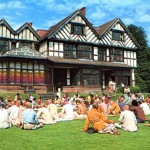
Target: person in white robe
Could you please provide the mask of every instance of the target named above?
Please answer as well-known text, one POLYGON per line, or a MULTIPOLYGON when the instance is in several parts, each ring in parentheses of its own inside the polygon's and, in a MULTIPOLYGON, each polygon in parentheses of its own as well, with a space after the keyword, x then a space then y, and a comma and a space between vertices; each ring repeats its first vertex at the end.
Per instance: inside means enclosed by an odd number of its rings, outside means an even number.
POLYGON ((121 112, 119 120, 119 123, 116 123, 114 124, 116 128, 119 128, 124 130, 125 131, 134 132, 138 130, 137 126, 137 122, 135 114, 131 111, 129 110, 129 106, 127 105, 124 106, 124 111, 121 112))

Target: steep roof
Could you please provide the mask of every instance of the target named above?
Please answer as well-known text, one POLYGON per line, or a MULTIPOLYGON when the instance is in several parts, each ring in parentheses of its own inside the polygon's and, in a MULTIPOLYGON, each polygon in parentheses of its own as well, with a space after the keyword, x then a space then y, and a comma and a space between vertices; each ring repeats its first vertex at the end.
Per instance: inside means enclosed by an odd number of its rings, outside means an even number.
POLYGON ((0 22, 0 24, 4 24, 14 35, 15 32, 11 26, 4 20, 6 19, 1 19, 0 22))
POLYGON ((92 25, 91 24, 86 18, 81 9, 79 9, 75 11, 71 14, 59 22, 55 25, 53 26, 48 30, 47 29, 47 33, 42 37, 41 38, 42 40, 48 37, 53 35, 56 31, 60 29, 72 19, 75 15, 80 14, 84 20, 96 35, 99 37, 99 36, 92 25))
POLYGON ((28 28, 37 38, 39 41, 40 39, 40 37, 37 33, 33 28, 31 24, 32 23, 27 22, 26 23, 21 26, 21 27, 16 30, 16 34, 20 33, 24 28, 28 28))
POLYGON ((95 29, 100 36, 101 36, 105 33, 111 28, 113 24, 117 22, 119 19, 120 18, 115 18, 117 19, 114 19, 98 27, 95 27, 95 29))
POLYGON ((98 27, 95 27, 96 32, 101 36, 99 37, 103 37, 110 29, 112 29, 113 26, 118 22, 119 22, 130 37, 134 42, 139 49, 141 49, 141 48, 139 44, 132 34, 124 24, 121 20, 120 18, 116 18, 98 27))
POLYGON ((40 37, 37 33, 33 28, 31 24, 32 23, 27 22, 20 27, 15 31, 5 20, 6 19, 1 19, 0 22, 0 24, 4 24, 11 32, 13 34, 19 34, 24 28, 28 28, 37 38, 39 41, 40 39, 40 37))

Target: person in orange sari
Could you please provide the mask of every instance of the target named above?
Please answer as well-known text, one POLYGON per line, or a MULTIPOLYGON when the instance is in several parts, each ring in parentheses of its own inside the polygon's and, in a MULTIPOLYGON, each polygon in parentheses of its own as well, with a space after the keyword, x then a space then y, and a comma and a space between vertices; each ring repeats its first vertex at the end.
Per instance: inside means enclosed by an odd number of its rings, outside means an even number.
POLYGON ((110 101, 111 106, 110 107, 109 114, 112 115, 110 114, 114 115, 118 115, 122 112, 121 111, 120 107, 118 103, 113 101, 110 101))
POLYGON ((89 112, 88 113, 85 123, 84 128, 83 130, 86 131, 89 129, 90 124, 92 124, 93 128, 99 133, 104 133, 115 134, 119 134, 118 130, 116 129, 114 125, 114 121, 112 120, 108 120, 108 118, 102 114, 103 113, 98 112, 98 105, 95 101, 93 104, 93 106, 89 112))

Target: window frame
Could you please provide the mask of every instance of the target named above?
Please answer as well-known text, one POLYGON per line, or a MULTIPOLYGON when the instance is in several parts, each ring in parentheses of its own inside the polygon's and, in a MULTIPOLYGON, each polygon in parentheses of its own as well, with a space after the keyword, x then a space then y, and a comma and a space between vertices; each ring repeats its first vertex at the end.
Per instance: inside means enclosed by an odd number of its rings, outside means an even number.
POLYGON ((85 35, 85 24, 77 23, 71 23, 71 34, 78 35, 85 35), (78 31, 78 29, 79 29, 79 30, 78 31))
POLYGON ((86 45, 78 45, 77 50, 78 59, 84 59, 93 60, 93 50, 92 46, 86 45), (91 49, 88 49, 89 48, 91 49))
POLYGON ((112 40, 120 41, 124 41, 124 31, 115 29, 112 29, 112 40))
POLYGON ((121 49, 117 49, 114 48, 110 49, 110 61, 113 62, 124 62, 124 51, 121 49), (122 53, 117 53, 120 52, 122 53))
POLYGON ((98 61, 106 61, 106 49, 102 48, 98 48, 98 61))

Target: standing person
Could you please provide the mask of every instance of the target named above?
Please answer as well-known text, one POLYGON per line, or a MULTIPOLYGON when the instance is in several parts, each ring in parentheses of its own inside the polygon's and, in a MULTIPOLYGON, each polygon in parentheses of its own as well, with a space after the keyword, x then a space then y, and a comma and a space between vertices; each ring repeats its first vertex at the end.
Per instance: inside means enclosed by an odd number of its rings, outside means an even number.
POLYGON ((145 116, 144 112, 140 106, 139 106, 137 101, 135 100, 133 100, 132 103, 132 108, 131 106, 130 110, 133 111, 136 116, 137 122, 140 123, 144 123, 145 121, 145 116))
POLYGON ((11 126, 11 122, 10 124, 8 113, 6 109, 4 108, 4 104, 0 103, 0 128, 6 128, 4 129, 12 127, 11 126))
POLYGON ((19 97, 20 98, 21 98, 20 93, 17 93, 14 98, 14 101, 17 101, 19 97))
POLYGON ((109 93, 112 93, 113 89, 112 85, 113 83, 112 79, 110 79, 109 84, 109 93))
POLYGON ((112 92, 116 92, 116 85, 115 81, 112 81, 112 92))
POLYGON ((130 88, 126 85, 124 89, 124 94, 129 94, 130 92, 130 88))
POLYGON ((28 102, 26 104, 26 109, 22 112, 23 124, 22 122, 23 129, 27 130, 28 129, 37 129, 43 126, 43 124, 39 123, 38 118, 36 113, 32 108, 32 103, 28 102))
POLYGON ((121 90, 122 88, 121 92, 122 90, 122 94, 124 94, 124 88, 125 86, 123 82, 121 82, 121 90))
POLYGON ((114 123, 115 127, 120 128, 126 131, 133 132, 137 131, 137 122, 135 114, 133 112, 129 110, 129 106, 127 105, 125 105, 123 109, 124 111, 121 112, 119 119, 119 123, 115 123, 115 125, 114 123))

